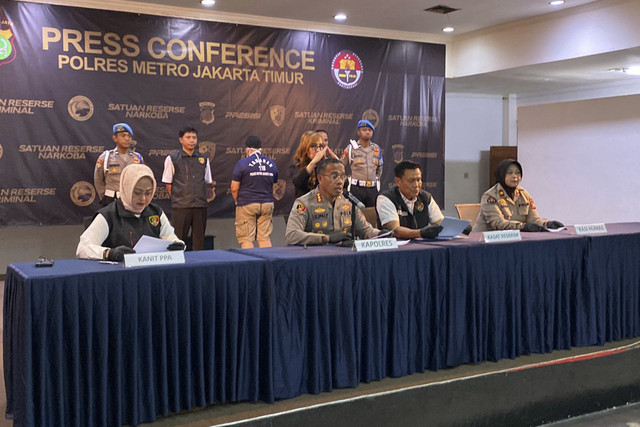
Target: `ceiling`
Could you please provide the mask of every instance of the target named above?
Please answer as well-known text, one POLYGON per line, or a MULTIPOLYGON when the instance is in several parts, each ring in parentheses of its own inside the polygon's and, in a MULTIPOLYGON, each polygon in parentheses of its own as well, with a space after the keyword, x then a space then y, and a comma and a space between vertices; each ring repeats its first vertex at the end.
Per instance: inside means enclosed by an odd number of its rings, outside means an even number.
MULTIPOLYGON (((340 32, 344 26, 344 33, 380 31, 382 38, 385 32, 399 32, 424 34, 426 40, 445 42, 453 37, 502 24, 552 13, 569 13, 571 8, 582 6, 598 0, 567 0, 563 6, 553 7, 548 4, 549 0, 398 0, 391 1, 375 0, 325 0, 321 1, 287 0, 216 0, 216 5, 207 8, 201 5, 199 0, 123 0, 127 3, 179 8, 206 17, 210 14, 212 20, 232 20, 236 17, 236 22, 259 24, 263 18, 269 18, 264 24, 272 26, 275 20, 289 26, 314 30, 324 27, 328 31, 340 32), (440 5, 460 9, 448 14, 429 13, 423 10, 440 5), (345 13, 348 18, 344 23, 337 23, 332 17, 339 12, 345 13), (442 34, 442 28, 448 25, 455 27, 453 35, 442 34)), ((447 92, 472 92, 507 95, 514 94, 519 97, 534 97, 539 94, 623 82, 633 79, 637 82, 640 78, 607 71, 623 64, 640 63, 640 49, 631 49, 558 62, 536 65, 472 76, 447 79, 447 92)))

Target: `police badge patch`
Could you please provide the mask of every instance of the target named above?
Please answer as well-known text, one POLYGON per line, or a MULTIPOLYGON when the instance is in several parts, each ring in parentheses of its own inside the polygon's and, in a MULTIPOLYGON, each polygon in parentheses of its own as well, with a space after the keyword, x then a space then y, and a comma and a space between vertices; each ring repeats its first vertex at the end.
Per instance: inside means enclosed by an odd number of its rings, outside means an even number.
POLYGON ((296 210, 298 214, 301 214, 305 212, 306 210, 306 208, 304 204, 302 203, 298 203, 296 206, 296 210))
POLYGON ((216 154, 216 144, 215 142, 205 141, 201 141, 198 146, 198 150, 208 158, 211 163, 214 159, 216 154))
POLYGON ((160 219, 158 215, 153 215, 149 217, 149 222, 153 227, 157 227, 159 224, 160 219))
POLYGON ((216 104, 212 102, 199 102, 200 112, 200 121, 206 125, 212 124, 215 121, 214 110, 216 104))

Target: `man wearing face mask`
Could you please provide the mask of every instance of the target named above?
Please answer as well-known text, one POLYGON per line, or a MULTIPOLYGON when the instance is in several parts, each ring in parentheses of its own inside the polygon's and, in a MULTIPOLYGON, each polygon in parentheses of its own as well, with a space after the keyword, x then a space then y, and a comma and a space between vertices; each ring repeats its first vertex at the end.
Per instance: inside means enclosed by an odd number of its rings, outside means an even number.
POLYGON ((184 250, 184 243, 175 235, 174 230, 165 214, 159 206, 151 202, 156 188, 156 182, 149 167, 137 163, 124 168, 121 174, 119 191, 121 196, 113 203, 99 210, 91 224, 81 236, 76 253, 77 258, 96 259, 105 259, 113 261, 123 261, 126 253, 134 253, 133 247, 143 235, 160 238, 167 240, 167 250, 184 250))
POLYGON ((534 201, 526 190, 519 186, 523 176, 521 164, 513 159, 505 159, 498 166, 494 174, 496 178, 497 183, 483 194, 481 201, 481 211, 473 228, 474 232, 515 229, 527 232, 547 231, 547 229, 557 229, 565 226, 560 222, 541 218, 538 213, 534 201))

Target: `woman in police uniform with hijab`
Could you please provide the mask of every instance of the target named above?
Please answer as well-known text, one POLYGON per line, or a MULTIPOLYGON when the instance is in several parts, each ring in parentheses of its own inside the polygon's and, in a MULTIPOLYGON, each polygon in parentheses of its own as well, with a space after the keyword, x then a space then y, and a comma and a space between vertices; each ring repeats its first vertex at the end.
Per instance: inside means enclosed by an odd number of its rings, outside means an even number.
POLYGON ((472 232, 515 229, 528 232, 545 231, 560 228, 564 226, 561 222, 542 218, 538 214, 534 201, 526 190, 519 186, 522 179, 522 167, 519 162, 512 159, 506 159, 501 162, 495 172, 497 183, 483 194, 481 201, 481 209, 472 232))
POLYGON ((185 247, 184 243, 175 235, 174 230, 165 214, 159 206, 151 202, 156 188, 156 182, 150 168, 141 164, 132 164, 125 167, 122 171, 119 190, 120 198, 113 203, 99 210, 91 224, 80 237, 80 241, 76 253, 77 258, 102 259, 114 261, 123 261, 125 253, 134 253, 133 248, 140 238, 145 235, 164 239, 168 241, 167 250, 181 250, 185 247))

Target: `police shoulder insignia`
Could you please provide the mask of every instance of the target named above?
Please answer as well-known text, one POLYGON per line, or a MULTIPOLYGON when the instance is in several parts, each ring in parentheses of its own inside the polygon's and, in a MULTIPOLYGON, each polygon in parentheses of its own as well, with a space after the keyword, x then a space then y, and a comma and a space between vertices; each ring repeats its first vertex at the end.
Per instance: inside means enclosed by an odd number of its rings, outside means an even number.
POLYGON ((160 219, 158 215, 153 215, 149 217, 149 223, 153 226, 155 227, 159 225, 159 223, 160 219))
POLYGON ((104 163, 104 158, 101 156, 100 156, 97 161, 97 163, 96 163, 98 167, 101 167, 104 163))
POLYGON ((496 203, 496 199, 495 198, 491 196, 491 198, 490 196, 487 200, 487 202, 490 204, 494 204, 496 203))
POLYGON ((319 191, 316 195, 316 199, 319 203, 323 201, 323 200, 322 196, 320 192, 319 191))
POLYGON ((345 211, 350 210, 351 208, 351 206, 346 204, 345 204, 341 206, 341 209, 345 211))
POLYGON ((532 209, 536 210, 536 207, 533 199, 531 197, 530 201, 530 205, 532 209))
POLYGON ((306 210, 306 208, 304 204, 300 202, 296 205, 296 209, 297 213, 301 214, 305 212, 306 210))

